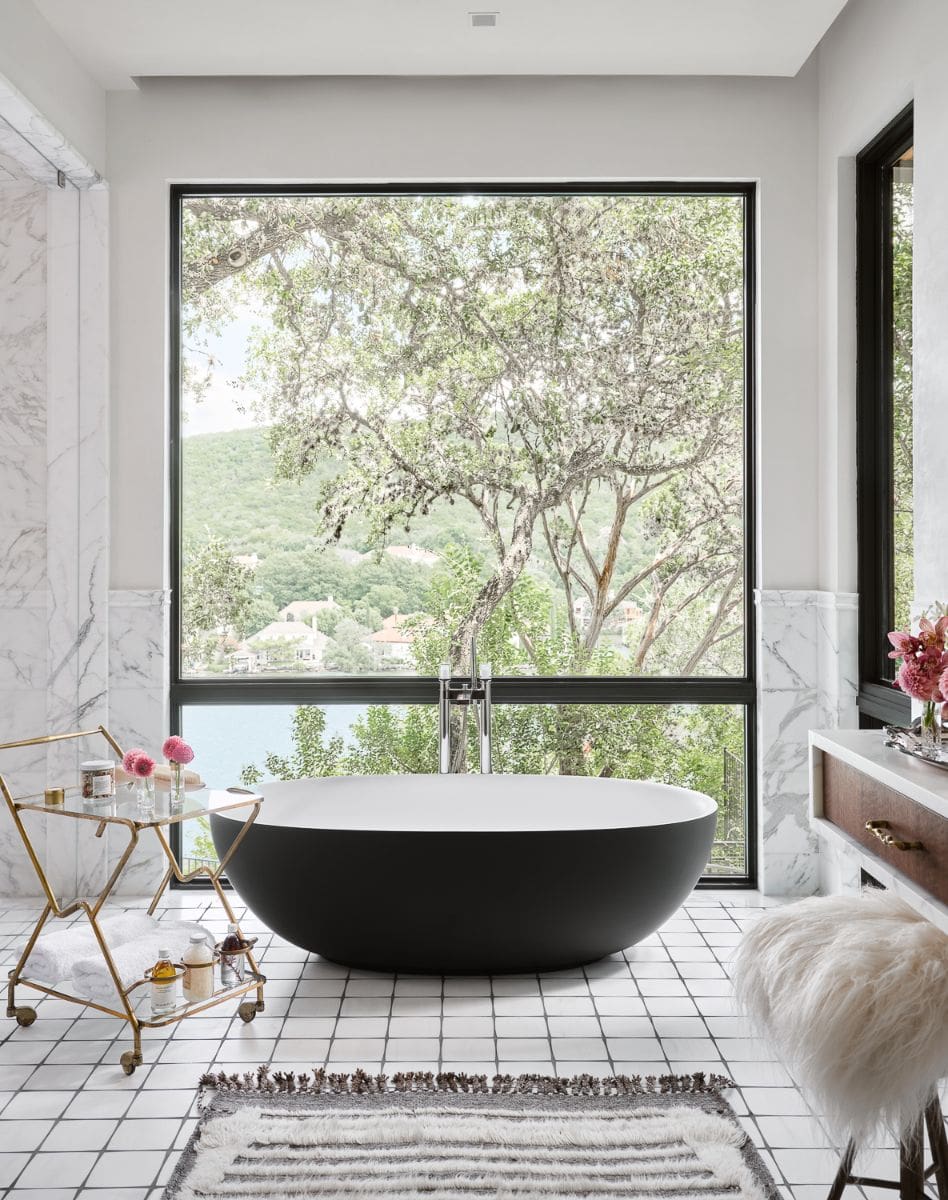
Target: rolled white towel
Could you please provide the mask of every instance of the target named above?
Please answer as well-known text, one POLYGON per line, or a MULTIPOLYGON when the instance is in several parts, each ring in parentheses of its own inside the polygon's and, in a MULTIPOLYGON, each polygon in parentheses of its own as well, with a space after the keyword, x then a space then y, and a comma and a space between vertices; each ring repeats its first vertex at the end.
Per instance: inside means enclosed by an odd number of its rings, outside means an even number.
MULTIPOLYGON (((24 974, 45 982, 55 983, 72 977, 75 962, 101 953, 97 940, 88 921, 84 917, 67 927, 42 933, 28 958, 24 974)), ((100 927, 109 947, 115 947, 130 941, 151 936, 159 925, 156 919, 141 911, 118 912, 99 920, 100 927)))
MULTIPOLYGON (((183 922, 160 922, 147 936, 110 948, 113 962, 125 988, 144 977, 145 971, 155 965, 162 948, 169 950, 173 961, 180 961, 194 933, 202 934, 209 945, 213 946, 213 936, 200 925, 183 922)), ((103 957, 99 953, 74 963, 72 981, 77 995, 99 1002, 110 1003, 117 999, 115 987, 103 957)))

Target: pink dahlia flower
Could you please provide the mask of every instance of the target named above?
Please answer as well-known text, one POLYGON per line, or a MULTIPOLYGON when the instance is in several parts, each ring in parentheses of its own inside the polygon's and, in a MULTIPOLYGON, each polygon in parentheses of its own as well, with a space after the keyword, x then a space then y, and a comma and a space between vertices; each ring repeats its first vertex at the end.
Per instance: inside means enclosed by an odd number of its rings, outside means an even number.
POLYGON ((190 745, 177 735, 171 735, 164 742, 162 748, 162 754, 169 762, 186 765, 194 760, 194 752, 190 745))
POLYGON ((942 655, 930 658, 906 659, 896 674, 895 686, 921 702, 941 702, 945 699, 939 683, 945 673, 942 655))
POLYGON ((130 772, 141 778, 148 778, 153 775, 155 768, 155 760, 142 751, 140 751, 134 760, 130 772))
POLYGON ((135 763, 138 758, 146 753, 142 748, 132 748, 125 753, 122 760, 122 766, 125 771, 130 774, 135 774, 135 763))

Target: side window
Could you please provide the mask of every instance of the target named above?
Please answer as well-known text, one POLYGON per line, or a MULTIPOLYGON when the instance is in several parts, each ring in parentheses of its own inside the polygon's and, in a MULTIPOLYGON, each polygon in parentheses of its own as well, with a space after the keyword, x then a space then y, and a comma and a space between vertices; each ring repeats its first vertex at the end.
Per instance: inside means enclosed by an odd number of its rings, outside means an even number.
POLYGON ((910 717, 910 700, 891 686, 893 675, 885 634, 890 630, 909 627, 913 589, 913 403, 912 358, 913 194, 914 146, 912 107, 907 108, 868 145, 857 159, 857 459, 860 629, 859 694, 860 724, 870 728, 885 722, 905 723, 910 717))

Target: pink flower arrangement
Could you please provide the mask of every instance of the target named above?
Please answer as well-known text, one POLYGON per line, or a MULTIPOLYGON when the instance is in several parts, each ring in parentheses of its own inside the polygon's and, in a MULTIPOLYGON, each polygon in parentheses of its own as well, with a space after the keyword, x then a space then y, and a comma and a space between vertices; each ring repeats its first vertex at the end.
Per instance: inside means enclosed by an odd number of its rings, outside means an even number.
POLYGON ((194 752, 190 745, 177 735, 171 735, 164 742, 162 748, 162 755, 171 763, 182 765, 186 765, 192 762, 194 758, 194 752))
POLYGON ((154 759, 153 759, 143 751, 139 751, 132 761, 130 773, 140 778, 145 779, 150 778, 154 773, 156 764, 154 759))
POLYGON ((946 636, 948 636, 948 615, 939 617, 934 623, 928 618, 921 618, 917 636, 901 631, 892 631, 887 636, 894 649, 889 654, 890 659, 901 659, 894 685, 914 698, 926 704, 943 703, 948 695, 948 655, 945 651, 946 636))
POLYGON ((130 775, 135 774, 135 764, 138 758, 142 756, 148 757, 142 748, 132 748, 125 753, 122 760, 122 768, 130 775))

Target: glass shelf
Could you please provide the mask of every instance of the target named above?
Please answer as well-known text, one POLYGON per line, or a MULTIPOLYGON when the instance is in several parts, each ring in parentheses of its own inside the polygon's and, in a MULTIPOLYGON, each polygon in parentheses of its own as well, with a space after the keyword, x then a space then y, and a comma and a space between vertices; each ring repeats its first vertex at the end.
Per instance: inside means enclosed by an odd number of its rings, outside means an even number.
POLYGON ((156 788, 154 807, 146 812, 139 807, 133 785, 117 784, 116 795, 106 800, 83 799, 79 787, 66 789, 65 804, 57 805, 45 804, 42 795, 20 797, 13 802, 18 810, 110 822, 132 823, 138 829, 169 825, 211 814, 261 803, 264 798, 258 793, 238 787, 219 790, 202 788, 186 792, 184 802, 172 810, 169 791, 156 788))
POLYGON ((146 991, 136 996, 134 991, 148 984, 147 980, 138 981, 128 990, 139 1024, 144 1028, 159 1028, 176 1022, 232 999, 238 999, 266 982, 266 976, 247 968, 244 979, 233 985, 215 987, 211 995, 203 1000, 185 1001, 180 993, 176 993, 176 1002, 173 1008, 156 1013, 152 1011, 150 997, 146 991))

